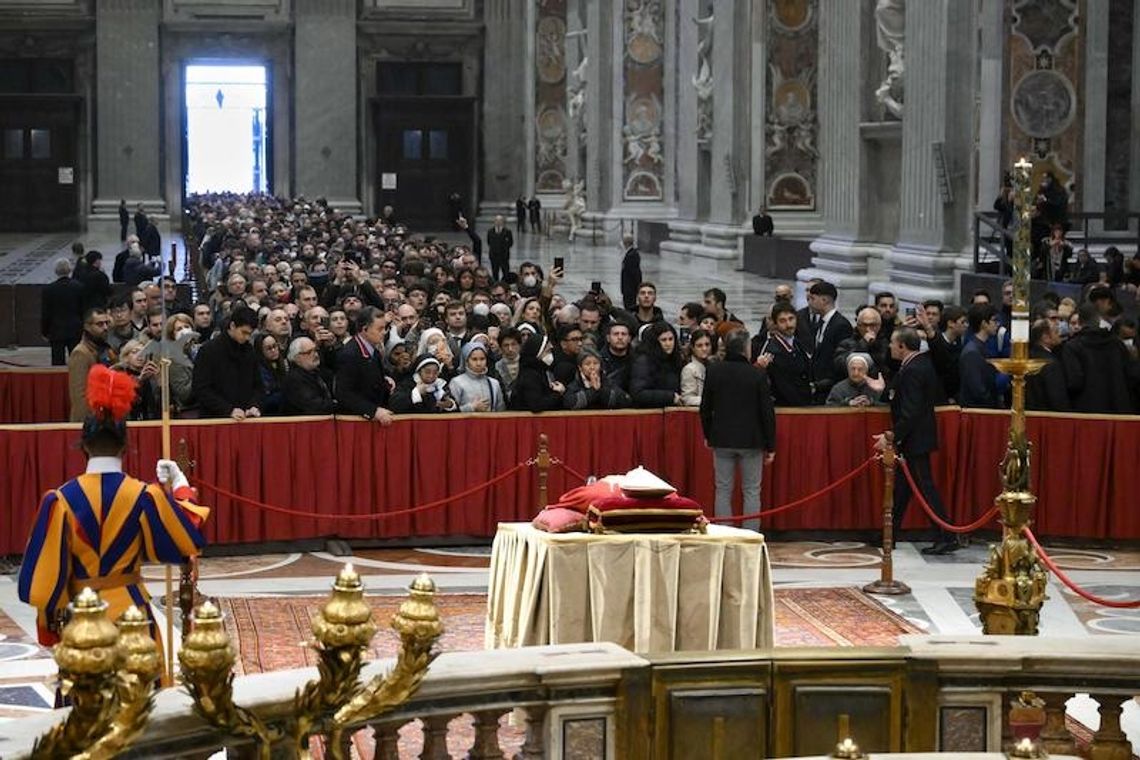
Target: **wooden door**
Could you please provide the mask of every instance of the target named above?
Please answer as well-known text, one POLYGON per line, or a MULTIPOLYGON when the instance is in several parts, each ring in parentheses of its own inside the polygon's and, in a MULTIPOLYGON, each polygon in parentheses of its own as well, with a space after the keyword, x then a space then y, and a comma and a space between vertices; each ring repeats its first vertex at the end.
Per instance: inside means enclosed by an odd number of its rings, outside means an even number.
POLYGON ((76 164, 76 144, 78 125, 78 100, 70 97, 4 96, 0 98, 0 231, 65 231, 78 229, 78 168, 76 164))
POLYGON ((375 123, 377 127, 377 150, 378 212, 383 206, 392 205, 397 219, 417 231, 443 230, 451 227, 449 195, 459 192, 465 213, 472 214, 473 203, 470 197, 474 122, 473 99, 464 97, 444 98, 383 98, 375 102, 375 123))

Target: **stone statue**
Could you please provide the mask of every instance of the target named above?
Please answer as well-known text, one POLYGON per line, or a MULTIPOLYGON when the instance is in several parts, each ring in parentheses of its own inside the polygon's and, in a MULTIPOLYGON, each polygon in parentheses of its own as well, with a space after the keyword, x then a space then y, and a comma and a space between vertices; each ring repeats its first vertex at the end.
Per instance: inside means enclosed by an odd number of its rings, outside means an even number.
POLYGON ((566 213, 569 225, 568 241, 573 242, 578 231, 581 227, 583 215, 586 209, 584 182, 580 180, 572 181, 567 179, 561 184, 566 195, 566 199, 563 207, 566 213))
POLYGON ((904 56, 905 28, 905 0, 877 0, 875 11, 877 34, 877 44, 888 56, 887 76, 875 92, 876 99, 894 116, 901 119, 903 114, 905 61, 904 56))
POLYGON ((697 100, 697 124, 696 133, 698 145, 707 146, 711 140, 713 124, 712 100, 714 87, 714 79, 711 59, 714 15, 711 11, 705 18, 692 18, 698 29, 697 68, 696 74, 692 78, 692 84, 696 92, 697 100))
MULTIPOLYGON (((571 72, 570 79, 567 89, 568 101, 568 115, 579 137, 579 142, 583 141, 586 133, 585 108, 587 94, 588 64, 588 56, 583 54, 579 63, 571 72)), ((583 43, 587 34, 587 30, 578 30, 566 34, 567 39, 574 37, 579 39, 583 43)), ((580 50, 584 45, 580 44, 580 50)))

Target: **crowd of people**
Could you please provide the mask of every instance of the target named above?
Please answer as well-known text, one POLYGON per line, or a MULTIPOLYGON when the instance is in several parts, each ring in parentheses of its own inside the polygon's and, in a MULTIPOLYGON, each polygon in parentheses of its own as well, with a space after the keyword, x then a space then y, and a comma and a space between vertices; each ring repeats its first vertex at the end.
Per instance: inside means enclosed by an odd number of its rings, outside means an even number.
MULTIPOLYGON (((159 359, 169 357, 171 402, 177 415, 239 419, 268 415, 337 414, 361 416, 385 424, 404 413, 582 410, 700 406, 707 368, 724 357, 726 337, 745 327, 727 308, 725 293, 714 287, 683 307, 671 322, 658 306, 655 285, 639 281, 616 305, 599 282, 582 294, 563 293, 561 269, 497 261, 494 274, 483 264, 479 236, 467 225, 472 244, 453 245, 409 233, 388 208, 378 219, 351 218, 318 201, 276 199, 269 196, 215 195, 195 197, 189 203, 206 289, 195 304, 182 300, 174 279, 154 273, 100 304, 111 289, 99 279, 98 294, 85 288, 100 261, 84 256, 90 271, 67 286, 87 310, 71 358, 72 420, 83 420, 86 372, 96 363, 116 366, 137 377, 141 389, 132 416, 142 420, 160 415, 159 359)), ((808 307, 795 309, 791 285, 779 285, 764 324, 752 326, 748 359, 765 372, 776 406, 874 406, 888 403, 887 387, 899 368, 888 347, 893 329, 904 326, 916 330, 937 371, 944 401, 970 407, 1000 407, 1008 403, 1008 382, 986 360, 1009 354, 1011 284, 997 306, 981 291, 967 307, 928 301, 900 316, 897 299, 886 291, 852 313, 853 322, 837 310, 838 289, 827 281, 812 281, 807 290, 808 307)), ((1047 295, 1032 309, 1032 355, 1049 363, 1028 385, 1029 408, 1098 413, 1135 412, 1140 406, 1140 368, 1135 353, 1136 320, 1122 315, 1111 287, 1093 286, 1081 304, 1047 295)), ((502 219, 487 237, 501 235, 502 219)), ((157 270, 143 255, 140 266, 157 270)), ((628 239, 626 259, 636 250, 628 239)))

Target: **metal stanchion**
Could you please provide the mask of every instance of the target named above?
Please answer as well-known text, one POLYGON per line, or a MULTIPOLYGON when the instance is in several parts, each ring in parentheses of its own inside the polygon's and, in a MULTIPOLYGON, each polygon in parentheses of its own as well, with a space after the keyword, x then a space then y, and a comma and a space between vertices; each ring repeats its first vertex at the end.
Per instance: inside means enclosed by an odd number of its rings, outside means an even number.
POLYGON ((538 440, 538 451, 535 461, 538 471, 538 510, 544 509, 548 503, 548 478, 551 461, 548 445, 548 436, 544 433, 540 433, 538 440))
POLYGON ((912 591, 909 586, 893 577, 893 516, 894 484, 897 454, 892 442, 888 441, 882 453, 884 481, 882 511, 883 515, 882 538, 882 551, 881 574, 879 579, 864 586, 863 591, 869 594, 894 595, 908 594, 912 591))

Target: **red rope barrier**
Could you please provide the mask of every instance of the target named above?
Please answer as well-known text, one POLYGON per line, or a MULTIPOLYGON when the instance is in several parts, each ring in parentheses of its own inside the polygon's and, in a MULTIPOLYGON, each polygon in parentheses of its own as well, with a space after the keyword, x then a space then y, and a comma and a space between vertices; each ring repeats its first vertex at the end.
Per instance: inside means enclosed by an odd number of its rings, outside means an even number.
POLYGON ((833 483, 815 492, 784 505, 755 513, 736 516, 716 517, 711 518, 710 522, 718 523, 727 522, 738 522, 777 514, 803 505, 835 489, 856 477, 871 466, 880 457, 873 455, 860 465, 833 483))
POLYGON ((485 489, 503 480, 530 465, 525 462, 517 465, 492 479, 461 492, 438 500, 414 507, 386 512, 359 515, 349 514, 318 513, 284 508, 239 495, 218 486, 196 478, 196 484, 221 496, 238 501, 263 510, 287 515, 317 519, 366 520, 381 519, 418 513, 439 507, 466 497, 485 489))
POLYGON ((974 522, 964 526, 957 526, 949 523, 940 518, 922 495, 914 479, 904 458, 900 456, 898 460, 905 476, 911 488, 912 494, 931 520, 946 531, 958 534, 969 533, 982 527, 991 521, 1000 511, 996 505, 974 522))
POLYGON ((1058 567, 1041 546, 1030 528, 1027 526, 1023 528, 1023 533, 1033 547, 1043 564, 1065 585, 1084 599, 1099 605, 1119 609, 1140 609, 1140 600, 1128 601, 1117 601, 1105 599, 1083 589, 1073 581, 1058 567))
POLYGON ((580 480, 584 483, 588 480, 588 476, 585 475, 572 468, 560 459, 551 457, 551 463, 561 467, 567 474, 576 479, 580 480))

